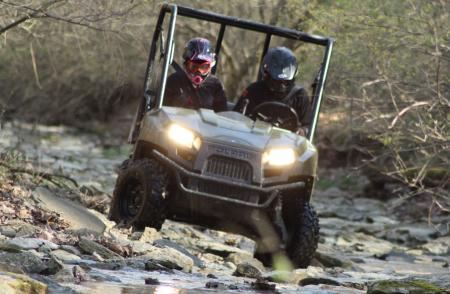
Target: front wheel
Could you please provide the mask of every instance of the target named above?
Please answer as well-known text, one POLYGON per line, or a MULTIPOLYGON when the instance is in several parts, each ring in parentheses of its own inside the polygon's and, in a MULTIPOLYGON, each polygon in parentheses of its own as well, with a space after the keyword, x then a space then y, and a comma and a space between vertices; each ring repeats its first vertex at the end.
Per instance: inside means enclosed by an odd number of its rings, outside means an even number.
POLYGON ((151 159, 138 159, 140 160, 130 161, 121 168, 119 172, 114 191, 110 209, 109 218, 118 223, 124 223, 140 230, 146 227, 152 227, 159 230, 164 222, 167 209, 167 203, 169 175, 163 166, 156 161, 151 159))
POLYGON ((286 251, 293 264, 297 267, 304 268, 308 267, 318 246, 319 236, 319 221, 317 215, 312 206, 308 203, 304 203, 297 212, 292 234, 292 237, 286 249, 286 251))

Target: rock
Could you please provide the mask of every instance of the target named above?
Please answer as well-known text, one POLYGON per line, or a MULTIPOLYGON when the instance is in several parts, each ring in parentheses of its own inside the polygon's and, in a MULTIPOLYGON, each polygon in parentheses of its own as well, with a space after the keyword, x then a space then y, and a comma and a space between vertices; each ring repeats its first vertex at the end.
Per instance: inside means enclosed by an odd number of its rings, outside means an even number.
POLYGON ((151 278, 145 278, 145 280, 144 281, 146 285, 159 285, 160 283, 157 279, 151 278))
POLYGON ((155 240, 160 239, 160 235, 158 231, 156 229, 148 227, 146 227, 143 232, 139 239, 140 242, 153 243, 155 240))
POLYGON ((388 254, 394 247, 392 243, 384 240, 379 239, 369 235, 362 233, 344 233, 338 237, 336 241, 336 245, 349 250, 354 250, 368 254, 375 255, 380 256, 378 255, 388 254))
POLYGON ((442 237, 427 243, 420 246, 420 248, 431 254, 436 255, 450 255, 450 237, 442 237))
POLYGON ((216 281, 208 281, 205 285, 206 288, 210 289, 225 290, 229 288, 223 283, 216 281))
POLYGON ((229 254, 227 258, 225 260, 233 263, 236 265, 245 261, 254 260, 255 262, 259 262, 263 269, 264 267, 260 261, 254 258, 252 254, 246 252, 244 253, 233 253, 229 254))
POLYGON ((0 233, 5 236, 10 238, 14 238, 16 235, 16 230, 15 230, 12 228, 7 226, 3 226, 1 227, 0 228, 0 233))
POLYGON ((104 260, 106 261, 96 263, 91 265, 93 267, 108 270, 119 270, 126 266, 127 265, 125 261, 123 260, 104 260))
POLYGON ((53 275, 55 274, 64 268, 64 266, 62 262, 54 256, 52 254, 49 259, 49 260, 46 261, 45 264, 47 268, 43 271, 42 270, 41 274, 49 275, 53 275))
POLYGON ((44 187, 38 187, 33 192, 33 197, 40 203, 42 207, 48 210, 58 212, 71 226, 71 228, 76 229, 88 228, 93 231, 100 233, 103 233, 107 227, 103 220, 86 208, 74 202, 64 198, 59 197, 44 187))
POLYGON ((85 253, 92 254, 95 252, 99 254, 102 257, 106 259, 123 259, 123 257, 107 248, 100 244, 85 237, 81 237, 79 240, 78 244, 79 246, 85 253))
POLYGON ((438 237, 439 233, 436 229, 423 224, 412 224, 408 225, 405 225, 388 230, 380 236, 390 241, 404 244, 410 246, 416 246, 424 244, 437 237, 438 237))
POLYGON ((66 251, 72 254, 79 256, 81 255, 81 253, 76 247, 69 245, 61 245, 60 247, 61 249, 66 251))
POLYGON ((323 277, 313 278, 314 277, 309 277, 299 281, 299 285, 301 286, 312 285, 326 284, 327 285, 339 286, 340 284, 340 283, 332 279, 323 277))
POLYGON ((164 239, 154 240, 154 246, 162 248, 167 247, 174 249, 189 257, 193 260, 195 266, 199 267, 200 268, 205 268, 205 263, 196 256, 192 254, 186 249, 178 244, 169 240, 164 239))
POLYGON ((328 267, 344 267, 344 264, 351 264, 352 263, 347 261, 345 262, 334 255, 331 255, 323 252, 317 251, 315 253, 315 259, 319 261, 323 266, 328 267))
POLYGON ((51 252, 51 254, 55 256, 58 259, 65 263, 72 263, 81 259, 80 257, 76 255, 71 253, 64 250, 59 249, 51 252))
POLYGON ((155 250, 155 246, 151 245, 150 244, 138 241, 132 241, 131 244, 133 252, 137 254, 144 254, 151 251, 155 250))
POLYGON ((76 282, 79 283, 87 280, 86 273, 83 268, 77 265, 75 265, 72 269, 72 274, 76 282))
POLYGON ((14 273, 23 274, 25 273, 20 266, 15 265, 7 263, 1 262, 0 263, 0 272, 10 272, 14 273))
POLYGON ((8 272, 9 273, 0 272, 0 285, 1 289, 0 292, 3 294, 9 294, 22 293, 45 294, 47 293, 47 285, 31 278, 25 275, 8 272))
POLYGON ((368 287, 367 294, 401 294, 414 293, 419 294, 424 293, 450 293, 450 289, 445 289, 430 283, 424 280, 415 279, 413 280, 410 279, 406 280, 385 280, 369 283, 368 287))
POLYGON ((179 270, 183 269, 178 264, 170 260, 148 260, 145 264, 145 270, 150 271, 166 271, 179 270))
POLYGON ((39 247, 38 251, 42 253, 48 254, 51 253, 52 249, 47 245, 43 244, 45 245, 43 245, 40 247, 39 247))
POLYGON ((280 282, 285 283, 298 284, 300 280, 301 280, 307 277, 306 273, 302 271, 298 273, 295 271, 274 270, 263 274, 262 276, 263 278, 273 282, 280 282))
POLYGON ((252 278, 258 278, 262 276, 262 272, 258 267, 251 263, 246 261, 242 262, 237 265, 235 273, 232 275, 252 278))
POLYGON ((20 238, 20 237, 4 241, 0 246, 0 250, 1 249, 5 251, 17 251, 24 250, 37 249, 43 245, 49 246, 48 247, 52 250, 57 249, 60 247, 59 246, 49 241, 44 240, 36 238, 20 238))
POLYGON ((203 240, 198 240, 192 245, 206 252, 218 255, 225 258, 232 253, 237 253, 246 254, 247 252, 241 249, 231 246, 223 244, 216 242, 207 241, 203 240))
POLYGON ((263 279, 257 279, 256 281, 251 283, 251 286, 256 290, 269 291, 273 291, 276 289, 276 285, 274 284, 269 283, 269 282, 263 279))
POLYGON ((166 247, 167 248, 157 248, 153 251, 146 254, 145 257, 149 259, 146 263, 146 270, 154 270, 158 268, 158 265, 160 265, 164 268, 181 270, 187 272, 191 272, 194 264, 193 260, 189 257, 182 253, 174 249, 166 247))
POLYGON ((29 252, 13 253, 5 252, 0 254, 0 263, 4 263, 16 266, 23 270, 24 272, 29 273, 40 273, 44 271, 47 267, 43 261, 33 253, 29 252))

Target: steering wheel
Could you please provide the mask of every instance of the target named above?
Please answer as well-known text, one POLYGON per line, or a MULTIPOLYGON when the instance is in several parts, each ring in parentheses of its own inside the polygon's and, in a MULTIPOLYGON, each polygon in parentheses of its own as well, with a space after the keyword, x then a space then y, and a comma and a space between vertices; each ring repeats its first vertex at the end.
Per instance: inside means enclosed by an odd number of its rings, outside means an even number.
POLYGON ((265 102, 260 104, 254 108, 249 117, 253 119, 258 119, 263 121, 268 122, 277 127, 283 128, 294 132, 297 131, 299 124, 298 114, 296 112, 293 108, 285 104, 280 102, 273 101, 271 102, 265 102))

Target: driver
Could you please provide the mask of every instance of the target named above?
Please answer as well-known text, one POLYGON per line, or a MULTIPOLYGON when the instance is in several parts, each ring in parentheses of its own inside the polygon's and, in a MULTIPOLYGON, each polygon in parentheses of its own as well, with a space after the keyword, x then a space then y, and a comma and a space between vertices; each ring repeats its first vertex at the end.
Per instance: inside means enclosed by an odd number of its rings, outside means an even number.
POLYGON ((194 109, 205 108, 214 110, 216 112, 227 110, 227 100, 223 86, 219 79, 211 74, 211 70, 215 64, 215 53, 212 53, 211 44, 207 39, 201 38, 193 38, 186 43, 183 55, 183 70, 178 70, 167 78, 167 80, 164 103, 167 106, 174 106, 194 109))
POLYGON ((293 108, 297 113, 300 123, 296 133, 305 137, 308 132, 310 111, 310 102, 306 90, 302 87, 295 84, 295 77, 297 73, 298 67, 296 59, 291 50, 285 47, 276 47, 268 50, 263 59, 261 71, 262 79, 249 85, 243 92, 235 106, 234 110, 243 113, 247 115, 251 113, 255 107, 262 103, 271 101, 276 102, 281 102, 293 108))

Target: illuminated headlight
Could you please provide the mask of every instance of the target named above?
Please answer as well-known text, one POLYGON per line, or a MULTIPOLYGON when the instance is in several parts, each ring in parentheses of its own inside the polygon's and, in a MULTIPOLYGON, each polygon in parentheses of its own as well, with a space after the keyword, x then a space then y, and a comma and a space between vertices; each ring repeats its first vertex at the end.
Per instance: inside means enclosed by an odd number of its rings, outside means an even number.
POLYGON ((273 166, 284 166, 289 165, 294 163, 296 158, 296 155, 293 149, 289 148, 278 148, 274 149, 271 149, 263 153, 262 160, 262 164, 267 164, 273 166))
POLYGON ((199 151, 201 144, 201 139, 198 137, 191 131, 187 129, 176 124, 173 124, 169 127, 168 132, 168 137, 175 143, 180 146, 186 147, 191 149, 194 148, 199 151))

